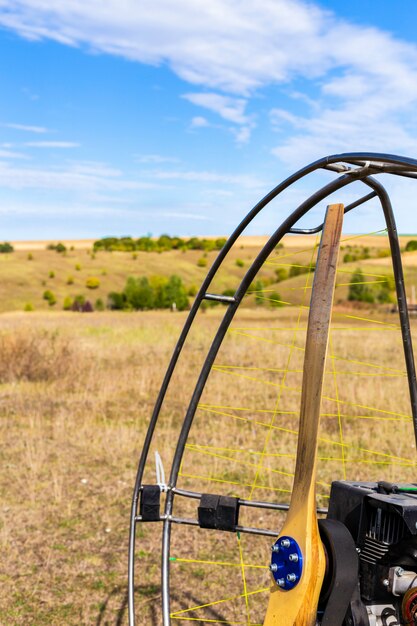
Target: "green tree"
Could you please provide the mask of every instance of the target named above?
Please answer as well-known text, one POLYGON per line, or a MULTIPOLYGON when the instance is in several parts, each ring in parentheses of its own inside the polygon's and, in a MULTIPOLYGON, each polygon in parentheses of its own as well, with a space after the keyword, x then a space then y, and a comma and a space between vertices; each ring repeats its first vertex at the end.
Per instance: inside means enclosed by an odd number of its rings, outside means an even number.
POLYGON ((157 303, 159 308, 170 308, 175 304, 177 310, 185 310, 189 305, 187 293, 180 277, 173 274, 163 286, 157 303))
POLYGON ((373 303, 375 299, 372 290, 365 284, 364 277, 362 270, 358 269, 352 274, 351 278, 348 295, 348 301, 360 301, 364 302, 373 303))
POLYGON ((155 300, 154 291, 151 286, 147 277, 133 278, 135 277, 128 277, 124 291, 125 300, 130 307, 136 310, 145 310, 154 308, 155 300))

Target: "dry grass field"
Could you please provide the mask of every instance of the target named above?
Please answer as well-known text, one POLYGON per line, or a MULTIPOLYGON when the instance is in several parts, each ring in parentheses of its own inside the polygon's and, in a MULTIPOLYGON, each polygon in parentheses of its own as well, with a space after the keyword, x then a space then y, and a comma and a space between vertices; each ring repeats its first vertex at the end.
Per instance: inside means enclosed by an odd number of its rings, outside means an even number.
MULTIPOLYGON (((198 283, 207 269, 195 266, 198 252, 151 254, 135 259, 124 253, 99 253, 93 259, 89 251, 77 248, 64 257, 52 251, 34 250, 30 261, 25 250, 0 256, 0 279, 3 310, 0 329, 1 501, 0 624, 7 626, 126 625, 127 542, 131 497, 139 454, 159 385, 187 314, 152 311, 137 313, 100 312, 84 314, 42 309, 42 300, 33 312, 22 312, 22 303, 38 295, 48 267, 54 270, 55 291, 63 299, 67 288, 64 278, 73 264, 84 262, 75 290, 96 267, 108 268, 103 276, 103 291, 122 287, 127 276, 139 267, 145 274, 189 271, 188 281, 198 283)), ((195 417, 182 463, 178 486, 196 491, 236 495, 248 499, 288 502, 292 486, 305 334, 312 275, 304 273, 277 285, 287 307, 269 307, 267 288, 263 305, 256 306, 254 294, 248 296, 235 318, 218 355, 195 417)), ((322 408, 317 489, 319 505, 327 506, 331 480, 339 479, 415 481, 416 455, 397 314, 390 313, 391 305, 347 305, 348 279, 359 263, 340 263, 322 408)), ((268 581, 269 539, 174 526, 172 536, 172 620, 180 625, 213 623, 262 625, 268 581)), ((225 309, 220 307, 199 313, 176 372, 161 415, 143 482, 155 483, 153 455, 157 449, 168 472, 178 434, 199 370, 225 309)), ((136 611, 140 626, 160 626, 160 524, 138 525, 136 611)), ((311 238, 308 247, 287 245, 273 254, 260 276, 273 277, 276 268, 311 262, 311 238)), ((236 257, 248 263, 258 250, 259 241, 236 249, 212 290, 235 285, 246 269, 235 265, 236 257)), ((279 531, 282 514, 245 508, 240 523, 279 531)), ((386 275, 389 271, 384 258, 360 261, 363 272, 386 275)), ((176 498, 175 515, 196 518, 196 502, 176 498)), ((405 263, 409 286, 416 282, 415 263, 405 263)), ((381 236, 374 248, 387 246, 381 236)), ((414 338, 417 327, 412 320, 414 338)))
MULTIPOLYGON (((126 568, 129 507, 138 455, 156 393, 175 341, 184 320, 184 314, 159 313, 117 314, 35 313, 3 313, 0 339, 2 358, 0 370, 2 449, 0 538, 2 546, 0 610, 2 625, 126 624, 126 568)), ((292 481, 305 313, 288 307, 274 311, 244 310, 238 315, 219 355, 193 427, 181 471, 180 486, 262 499, 288 501, 292 481), (259 460, 270 433, 261 470, 259 460), (280 411, 274 409, 280 395, 280 411)), ((352 310, 336 309, 334 325, 323 408, 318 493, 325 506, 330 481, 345 476, 359 478, 414 479, 415 454, 396 316, 378 316, 368 322, 351 318, 352 310)), ((269 541, 242 536, 239 547, 235 536, 176 526, 173 533, 173 612, 242 593, 239 548, 244 556, 247 589, 256 590, 267 586, 269 541), (221 567, 211 562, 232 563, 221 567)), ((168 397, 155 445, 168 467, 193 380, 210 339, 219 322, 221 310, 202 313, 192 337, 172 394, 168 397)), ((159 525, 139 526, 137 612, 141 626, 159 625, 159 525)), ((235 623, 246 616, 242 598, 201 611, 176 614, 178 623, 235 623)), ((246 514, 245 523, 279 529, 281 515, 246 514)), ((250 596, 251 625, 261 623, 262 596, 250 596)), ((177 514, 196 516, 186 501, 178 505, 177 514)), ((147 482, 155 481, 151 462, 147 482)))

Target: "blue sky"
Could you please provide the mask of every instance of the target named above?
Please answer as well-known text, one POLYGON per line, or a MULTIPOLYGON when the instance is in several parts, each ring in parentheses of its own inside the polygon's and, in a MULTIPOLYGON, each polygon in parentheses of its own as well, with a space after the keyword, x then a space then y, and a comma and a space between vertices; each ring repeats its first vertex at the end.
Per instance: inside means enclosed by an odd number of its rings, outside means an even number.
MULTIPOLYGON (((216 0, 203 4, 194 0, 55 0, 0 0, 0 212, 2 220, 2 239, 56 239, 145 234, 228 234, 257 200, 291 171, 322 155, 351 150, 373 150, 417 156, 417 3, 411 0, 394 3, 390 0, 306 3, 293 0, 216 0)), ((417 232, 416 186, 402 181, 386 181, 394 198, 400 232, 417 232)), ((254 225, 252 232, 268 233, 321 179, 288 194, 254 225)), ((352 233, 382 228, 377 205, 371 205, 347 223, 352 233)), ((347 202, 363 192, 358 188, 337 199, 347 202)), ((309 221, 320 218, 321 206, 309 221)))

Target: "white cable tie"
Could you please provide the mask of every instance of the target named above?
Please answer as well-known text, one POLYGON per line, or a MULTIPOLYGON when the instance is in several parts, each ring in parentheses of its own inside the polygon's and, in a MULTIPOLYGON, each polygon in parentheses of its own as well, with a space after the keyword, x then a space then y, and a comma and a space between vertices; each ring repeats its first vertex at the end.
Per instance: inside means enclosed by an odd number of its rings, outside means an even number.
POLYGON ((156 480, 157 484, 162 492, 167 492, 168 489, 165 480, 165 473, 161 457, 158 451, 155 451, 155 456, 156 476, 156 480))

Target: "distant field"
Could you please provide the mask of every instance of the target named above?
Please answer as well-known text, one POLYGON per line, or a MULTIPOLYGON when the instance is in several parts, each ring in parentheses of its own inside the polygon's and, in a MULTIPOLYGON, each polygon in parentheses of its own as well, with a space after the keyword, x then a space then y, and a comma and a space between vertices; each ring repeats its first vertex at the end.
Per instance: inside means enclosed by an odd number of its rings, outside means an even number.
MULTIPOLYGON (((23 310, 28 305, 35 310, 45 310, 52 309, 42 297, 46 290, 52 291, 57 301, 52 310, 62 310, 65 297, 83 295, 94 304, 99 297, 105 304, 109 292, 122 290, 129 276, 168 276, 175 273, 180 276, 188 290, 195 291, 199 286, 218 252, 204 252, 198 250, 155 252, 92 252, 92 240, 64 241, 68 249, 65 255, 46 249, 49 242, 15 242, 15 252, 8 254, 0 254, 0 311, 23 310), (86 286, 87 279, 93 277, 98 278, 100 287, 89 290, 86 286), (199 267, 198 263, 202 259, 206 262, 206 267, 199 267)), ((301 275, 277 283, 276 270, 280 267, 288 270, 293 265, 309 265, 311 257, 311 251, 317 240, 316 236, 301 236, 287 235, 283 241, 284 247, 275 252, 261 271, 259 277, 265 284, 265 290, 278 292, 284 301, 294 303, 299 301, 304 282, 301 275)), ((227 289, 235 289, 266 240, 263 236, 241 237, 230 253, 212 287, 213 291, 220 293, 227 289)), ((336 299, 343 300, 347 297, 346 284, 350 274, 359 267, 366 273, 383 276, 390 273, 390 258, 372 258, 344 264, 342 268, 346 280, 337 280, 340 285, 336 293, 336 299)), ((372 256, 376 256, 389 245, 385 236, 355 236, 345 235, 342 244, 342 257, 348 245, 368 247, 372 256)), ((410 284, 417 284, 417 253, 406 253, 403 258, 410 284)), ((401 246, 405 247, 411 236, 401 237, 401 246)), ((369 276, 367 280, 382 280, 377 276, 369 276)), ((246 304, 253 306, 253 299, 246 304)))

